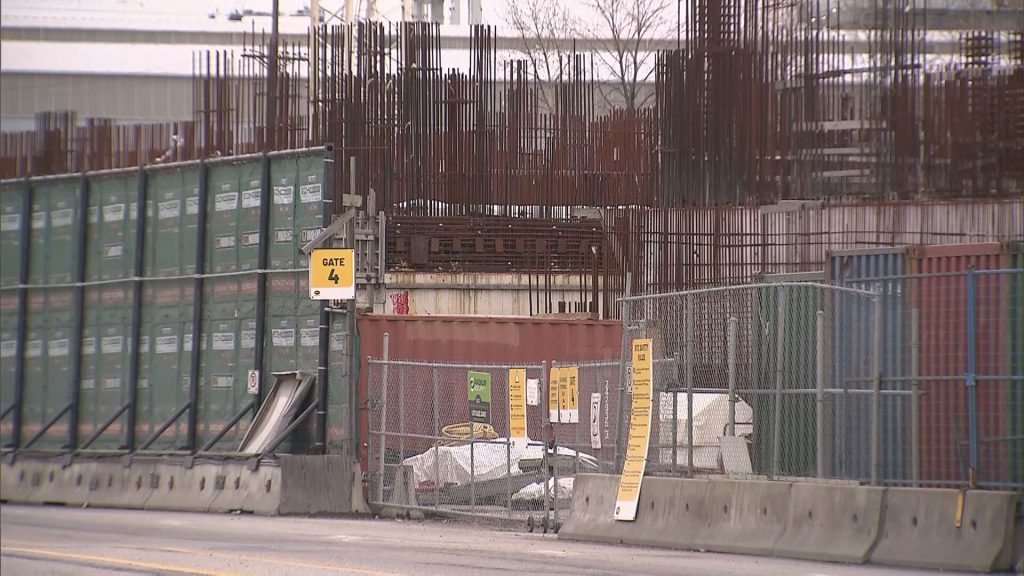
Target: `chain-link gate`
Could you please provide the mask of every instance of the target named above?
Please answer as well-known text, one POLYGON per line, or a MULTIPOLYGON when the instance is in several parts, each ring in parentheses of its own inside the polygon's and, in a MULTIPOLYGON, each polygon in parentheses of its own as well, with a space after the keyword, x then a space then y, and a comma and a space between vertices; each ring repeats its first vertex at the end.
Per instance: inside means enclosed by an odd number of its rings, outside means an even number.
MULTIPOLYGON (((884 437, 892 431, 884 429, 883 414, 907 409, 903 391, 882 389, 880 377, 881 312, 875 292, 813 283, 774 283, 708 289, 623 299, 626 344, 636 338, 651 338, 654 351, 652 417, 647 474, 711 473, 748 474, 773 478, 790 477, 843 478, 878 482, 884 437)), ((628 401, 619 405, 620 422, 628 422, 628 401)), ((626 426, 618 426, 618 445, 625 445, 626 426)), ((618 470, 625 455, 617 453, 618 470)))

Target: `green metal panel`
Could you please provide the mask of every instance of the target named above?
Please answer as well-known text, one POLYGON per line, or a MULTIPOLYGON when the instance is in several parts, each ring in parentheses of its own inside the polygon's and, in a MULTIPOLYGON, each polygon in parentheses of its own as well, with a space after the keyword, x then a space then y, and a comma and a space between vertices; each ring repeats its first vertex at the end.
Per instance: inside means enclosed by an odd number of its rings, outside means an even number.
MULTIPOLYGON (((98 339, 96 405, 101 421, 105 420, 127 401, 128 393, 128 385, 127 372, 130 353, 130 343, 128 335, 128 326, 122 323, 102 325, 98 330, 98 339)), ((126 420, 123 415, 115 424, 111 426, 93 446, 97 448, 115 448, 120 444, 124 434, 123 425, 126 420)))
MULTIPOLYGON (((29 331, 26 346, 26 376, 24 398, 24 431, 28 437, 37 432, 66 405, 69 398, 69 331, 64 328, 34 328, 29 331)), ((67 438, 67 415, 34 444, 34 448, 57 448, 64 444, 67 438)))
MULTIPOLYGON (((1008 267, 1017 270, 1009 275, 1007 284, 1009 293, 1007 301, 1008 310, 1007 349, 1007 373, 1011 375, 1024 375, 1024 244, 1018 244, 1007 256, 1008 267)), ((1007 381, 1008 390, 1006 408, 1008 427, 1007 436, 1012 439, 1009 444, 1007 452, 1009 456, 1007 481, 1019 484, 1024 482, 1024 419, 1024 381, 1007 381)))
MULTIPOLYGON (((752 331, 752 367, 756 389, 773 391, 776 387, 778 348, 777 328, 780 320, 780 290, 787 290, 787 301, 781 357, 785 376, 782 386, 784 390, 797 389, 815 389, 815 352, 816 314, 823 304, 821 291, 817 288, 788 286, 784 287, 766 287, 758 290, 754 305, 752 322, 767 329, 752 331)), ((779 473, 783 475, 813 475, 816 468, 815 413, 815 397, 810 394, 783 394, 781 398, 779 473)), ((752 407, 754 425, 752 458, 755 474, 771 473, 774 430, 774 410, 776 398, 775 394, 760 394, 755 397, 746 399, 752 407)))
POLYGON ((239 348, 240 340, 239 321, 232 319, 211 319, 204 321, 203 329, 205 349, 203 372, 200 388, 200 403, 198 441, 203 443, 218 431, 230 419, 238 405, 239 384, 241 388, 241 394, 245 393, 245 379, 239 377, 239 348))
POLYGON ((148 336, 149 346, 140 373, 147 375, 140 383, 138 397, 139 406, 136 431, 139 438, 144 439, 151 435, 175 410, 187 401, 187 391, 180 386, 183 367, 187 372, 189 357, 182 357, 182 322, 149 323, 143 327, 148 336))
MULTIPOLYGON (((238 251, 241 240, 239 236, 239 213, 240 201, 239 184, 240 168, 232 165, 210 167, 208 175, 208 185, 209 204, 207 208, 207 223, 206 272, 213 274, 239 271, 238 251)), ((239 276, 206 279, 204 285, 204 317, 208 319, 234 317, 237 312, 239 276)))
MULTIPOLYGON (((24 187, 20 185, 0 185, 0 288, 18 286, 21 262, 21 248, 20 237, 22 222, 21 210, 25 192, 24 187)), ((18 290, 2 290, 0 294, 0 331, 12 331, 16 329, 18 309, 18 290)), ((11 355, 0 360, 0 386, 0 396, 3 407, 7 407, 13 398, 7 393, 13 390, 13 381, 4 376, 7 372, 7 364, 11 365, 11 378, 13 378, 13 350, 11 355)), ((11 342, 9 338, 5 341, 11 342)))
MULTIPOLYGON (((16 386, 15 381, 17 334, 15 327, 0 327, 0 408, 5 409, 13 404, 16 386)), ((4 422, 5 426, 0 426, 0 445, 7 445, 10 439, 11 433, 9 422, 4 422)))
POLYGON ((83 440, 91 435, 97 426, 105 420, 100 411, 98 389, 98 359, 99 342, 98 338, 99 330, 97 325, 86 324, 83 330, 83 337, 81 349, 81 359, 82 365, 80 385, 80 406, 79 410, 80 426, 80 432, 83 440))
POLYGON ((347 328, 344 317, 339 315, 332 324, 329 360, 328 384, 328 451, 337 453, 342 450, 344 443, 350 440, 349 425, 351 408, 349 398, 348 376, 349 368, 346 358, 348 339, 346 338, 347 328))

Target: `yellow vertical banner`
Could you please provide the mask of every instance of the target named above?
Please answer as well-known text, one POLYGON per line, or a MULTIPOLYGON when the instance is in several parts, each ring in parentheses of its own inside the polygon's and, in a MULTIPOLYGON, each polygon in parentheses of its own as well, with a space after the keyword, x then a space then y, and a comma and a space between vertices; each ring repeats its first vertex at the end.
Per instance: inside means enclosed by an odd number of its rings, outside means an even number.
POLYGON ((568 380, 570 367, 562 367, 559 369, 558 384, 558 405, 559 409, 557 419, 558 423, 567 423, 569 414, 569 405, 568 380))
POLYGON ((552 366, 549 371, 548 396, 549 422, 557 423, 559 420, 559 377, 561 369, 558 367, 552 366))
POLYGON ((564 397, 565 408, 563 409, 562 422, 567 423, 579 423, 579 384, 578 380, 579 374, 579 370, 578 366, 570 366, 563 368, 563 374, 566 378, 565 399, 564 397))
POLYGON ((526 370, 519 368, 511 368, 508 375, 509 395, 509 438, 527 438, 526 402, 526 370))
POLYGON ((625 459, 617 494, 614 513, 614 520, 632 521, 636 519, 637 509, 649 446, 652 409, 652 339, 633 339, 631 344, 632 354, 632 375, 633 389, 628 438, 625 459))

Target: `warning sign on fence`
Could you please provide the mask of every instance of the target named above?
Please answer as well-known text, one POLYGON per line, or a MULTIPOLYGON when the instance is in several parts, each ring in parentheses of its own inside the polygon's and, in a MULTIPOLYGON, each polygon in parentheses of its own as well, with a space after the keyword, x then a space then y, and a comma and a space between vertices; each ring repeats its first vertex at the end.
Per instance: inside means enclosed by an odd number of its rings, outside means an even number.
POLYGON ((652 339, 634 339, 632 343, 633 391, 626 455, 615 504, 614 520, 635 521, 637 508, 648 452, 650 436, 652 399, 651 393, 652 389, 652 339))

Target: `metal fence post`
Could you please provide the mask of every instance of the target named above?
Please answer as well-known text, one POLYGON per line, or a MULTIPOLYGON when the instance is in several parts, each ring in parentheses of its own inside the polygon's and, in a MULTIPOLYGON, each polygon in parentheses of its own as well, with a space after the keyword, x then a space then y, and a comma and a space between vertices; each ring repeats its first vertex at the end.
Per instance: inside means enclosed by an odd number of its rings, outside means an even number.
POLYGON ((549 483, 547 431, 549 422, 549 412, 548 389, 549 385, 548 380, 548 370, 547 361, 543 361, 540 382, 540 395, 542 430, 541 429, 542 447, 542 457, 541 462, 543 490, 544 526, 550 526, 550 500, 549 483))
POLYGON ((620 459, 624 458, 623 441, 623 436, 625 428, 625 421, 629 413, 625 410, 624 403, 627 382, 627 363, 631 362, 630 333, 630 303, 629 299, 631 291, 631 273, 626 272, 625 296, 621 303, 622 338, 620 354, 619 380, 617 410, 618 414, 616 425, 616 434, 614 450, 614 471, 621 471, 623 463, 620 459))
POLYGON ((405 455, 404 443, 405 439, 405 425, 404 402, 404 383, 405 365, 398 365, 398 388, 399 444, 398 467, 398 474, 402 475, 404 486, 404 472, 403 463, 405 455))
POLYGON ((874 297, 874 310, 872 360, 872 409, 870 424, 871 428, 870 465, 871 485, 878 485, 879 481, 881 421, 880 411, 881 407, 880 389, 882 358, 882 309, 881 292, 874 297))
POLYGON ((967 331, 966 338, 967 372, 965 376, 968 405, 969 468, 968 475, 968 485, 973 488, 977 483, 978 459, 978 426, 977 409, 976 322, 976 279, 974 266, 970 266, 967 271, 966 286, 967 298, 966 317, 967 331))
POLYGON ((693 442, 693 400, 694 366, 693 337, 695 322, 692 301, 693 295, 686 295, 684 328, 685 336, 685 356, 684 360, 685 366, 685 377, 687 393, 687 459, 688 475, 691 479, 694 475, 693 442))
POLYGON ((779 295, 776 346, 776 382, 774 399, 773 416, 772 464, 771 469, 773 478, 778 476, 780 465, 781 429, 782 395, 784 371, 783 367, 785 343, 785 330, 788 301, 788 291, 784 286, 779 288, 779 295))
POLYGON ((920 344, 919 321, 919 309, 915 308, 911 310, 911 344, 910 375, 913 379, 911 383, 912 390, 911 401, 911 478, 914 486, 918 486, 920 479, 920 383, 917 379, 919 375, 919 360, 920 344))
POLYGON ((816 314, 816 444, 817 478, 825 478, 825 442, 824 438, 825 432, 824 412, 825 406, 825 360, 824 337, 824 312, 820 309, 816 314))
MULTIPOLYGON (((431 366, 432 378, 433 431, 435 436, 441 437, 442 433, 439 421, 438 394, 438 381, 437 366, 431 366)), ((435 507, 439 507, 439 499, 441 484, 440 480, 439 451, 439 441, 435 441, 434 450, 435 483, 434 492, 435 507)))
POLYGON ((389 333, 385 332, 383 336, 383 354, 382 373, 383 381, 381 397, 381 417, 379 434, 380 448, 379 452, 378 485, 378 491, 379 504, 384 502, 385 453, 387 420, 387 400, 388 378, 389 342, 389 333))
POLYGON ((738 328, 738 319, 735 317, 730 317, 728 323, 728 383, 729 397, 728 434, 731 436, 736 436, 736 386, 737 382, 736 363, 738 328))

